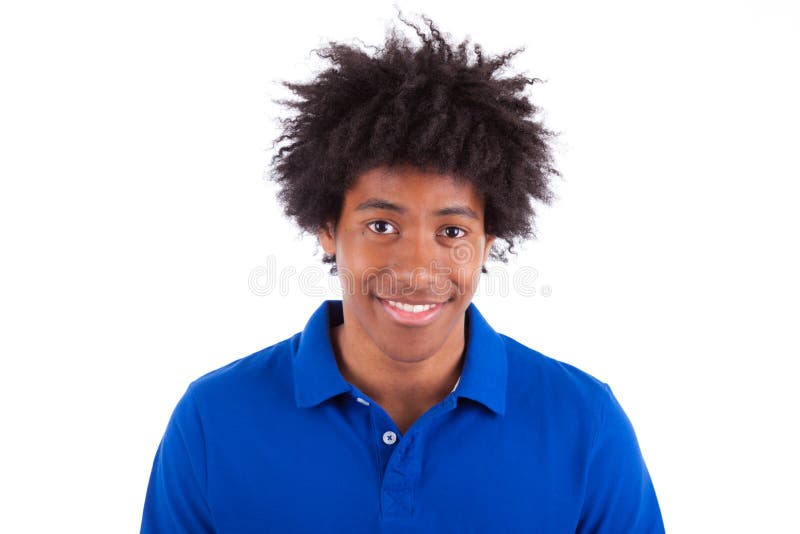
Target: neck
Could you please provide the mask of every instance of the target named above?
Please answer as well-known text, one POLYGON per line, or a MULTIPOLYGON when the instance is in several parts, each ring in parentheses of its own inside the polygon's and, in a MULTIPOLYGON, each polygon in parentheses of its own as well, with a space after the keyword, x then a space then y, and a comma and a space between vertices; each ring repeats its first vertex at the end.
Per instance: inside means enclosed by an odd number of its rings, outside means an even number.
POLYGON ((461 374, 465 344, 464 323, 462 319, 438 350, 422 358, 406 361, 396 355, 387 354, 377 346, 362 332, 346 322, 331 330, 331 338, 340 371, 345 379, 367 395, 384 408, 403 432, 417 418, 448 395, 453 389, 461 374))

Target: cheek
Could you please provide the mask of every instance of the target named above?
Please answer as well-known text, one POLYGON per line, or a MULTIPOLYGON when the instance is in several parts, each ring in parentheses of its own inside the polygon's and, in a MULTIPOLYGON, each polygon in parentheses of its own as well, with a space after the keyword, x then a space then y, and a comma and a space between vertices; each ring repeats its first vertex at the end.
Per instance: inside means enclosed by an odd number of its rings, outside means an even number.
POLYGON ((469 258, 461 266, 462 273, 461 278, 462 283, 461 286, 464 292, 468 292, 470 296, 475 293, 479 285, 482 273, 482 269, 485 262, 487 248, 486 247, 486 240, 482 239, 473 243, 469 258))
POLYGON ((481 269, 480 263, 472 262, 464 264, 452 263, 448 269, 448 275, 446 281, 444 278, 437 280, 437 286, 443 290, 448 288, 450 293, 455 292, 455 297, 471 297, 475 292, 480 281, 481 269))
POLYGON ((485 262, 485 258, 486 248, 484 239, 474 241, 463 241, 450 248, 448 252, 448 263, 455 269, 470 272, 480 268, 485 262))
POLYGON ((341 241, 337 250, 337 266, 340 284, 345 295, 356 298, 364 298, 374 293, 376 273, 380 268, 384 259, 366 247, 353 246, 353 242, 341 241))

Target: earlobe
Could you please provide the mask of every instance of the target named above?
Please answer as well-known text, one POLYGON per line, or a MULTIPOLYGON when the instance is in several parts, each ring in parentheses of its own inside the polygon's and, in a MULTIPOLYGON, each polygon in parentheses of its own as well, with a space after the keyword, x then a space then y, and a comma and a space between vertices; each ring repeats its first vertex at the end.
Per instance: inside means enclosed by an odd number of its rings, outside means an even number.
POLYGON ((320 244, 325 252, 330 255, 335 255, 335 237, 333 224, 329 222, 320 228, 317 235, 320 244))
POLYGON ((491 235, 487 235, 485 248, 483 256, 483 264, 485 264, 488 260, 491 248, 497 236, 491 235))

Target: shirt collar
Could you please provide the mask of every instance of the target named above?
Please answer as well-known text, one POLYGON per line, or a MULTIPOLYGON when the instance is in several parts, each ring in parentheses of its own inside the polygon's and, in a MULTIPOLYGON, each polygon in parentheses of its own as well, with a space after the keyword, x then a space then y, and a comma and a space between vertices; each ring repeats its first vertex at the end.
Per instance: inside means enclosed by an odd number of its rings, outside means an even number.
POLYGON ((505 413, 508 364, 505 343, 497 332, 493 329, 479 312, 474 303, 470 303, 467 312, 467 347, 464 365, 460 381, 455 392, 457 396, 471 399, 484 405, 491 410, 501 415, 505 413))
MULTIPOLYGON (((300 335, 299 344, 293 360, 295 393, 297 407, 311 407, 352 389, 340 374, 330 339, 330 328, 343 321, 342 304, 341 300, 328 300, 321 304, 311 317, 300 335)), ((507 359, 504 342, 478 311, 472 302, 467 309, 467 347, 464 367, 455 391, 456 396, 477 401, 496 413, 501 414, 505 413, 505 402, 507 378, 507 359)))
POLYGON ((298 407, 312 407, 336 395, 350 391, 351 387, 340 374, 330 339, 330 328, 343 322, 341 301, 328 300, 322 303, 310 318, 300 336, 299 344, 293 360, 296 403, 298 407))

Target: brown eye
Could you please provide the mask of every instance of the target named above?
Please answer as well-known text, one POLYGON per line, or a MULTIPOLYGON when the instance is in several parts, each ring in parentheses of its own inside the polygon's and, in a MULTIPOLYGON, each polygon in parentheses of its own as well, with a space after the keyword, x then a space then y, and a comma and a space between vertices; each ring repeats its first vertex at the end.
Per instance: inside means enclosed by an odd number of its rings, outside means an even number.
POLYGON ((368 227, 374 232, 378 234, 383 234, 396 233, 396 230, 392 224, 383 220, 379 220, 368 223, 368 227))
POLYGON ((453 226, 444 228, 442 233, 445 237, 453 239, 462 237, 465 235, 465 231, 461 228, 453 226))

